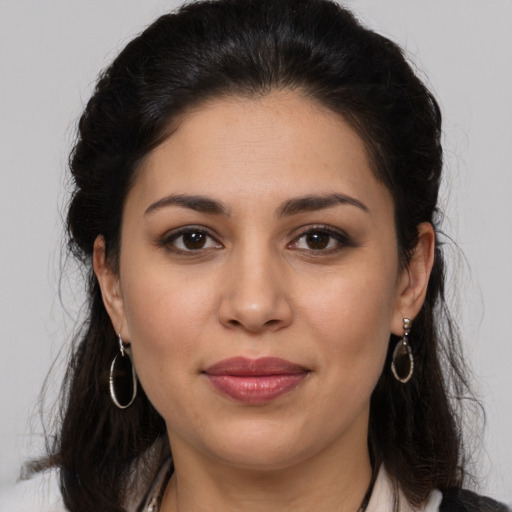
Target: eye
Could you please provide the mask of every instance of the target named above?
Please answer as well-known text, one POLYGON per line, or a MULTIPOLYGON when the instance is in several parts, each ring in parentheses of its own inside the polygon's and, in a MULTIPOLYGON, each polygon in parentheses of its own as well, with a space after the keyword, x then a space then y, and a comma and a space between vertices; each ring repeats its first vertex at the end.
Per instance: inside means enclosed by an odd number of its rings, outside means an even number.
POLYGON ((202 229, 191 227, 183 228, 165 237, 163 241, 163 245, 176 252, 183 253, 188 253, 211 249, 219 249, 223 246, 218 242, 206 231, 202 229))
POLYGON ((350 245, 348 237, 344 233, 336 231, 330 228, 323 227, 321 228, 311 228, 304 232, 289 245, 289 248, 294 249, 317 252, 332 252, 345 246, 350 245))

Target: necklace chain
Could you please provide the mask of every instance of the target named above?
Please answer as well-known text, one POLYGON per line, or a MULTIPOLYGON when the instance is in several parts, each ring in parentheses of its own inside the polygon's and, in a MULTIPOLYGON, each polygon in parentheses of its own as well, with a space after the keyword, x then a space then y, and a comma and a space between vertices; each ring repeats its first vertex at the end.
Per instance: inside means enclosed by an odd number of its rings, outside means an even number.
MULTIPOLYGON (((173 466, 171 460, 168 459, 158 473, 145 505, 141 512, 159 512, 165 488, 173 472, 173 466)), ((376 477, 377 471, 374 470, 370 483, 362 502, 357 512, 365 512, 371 497, 376 477)))

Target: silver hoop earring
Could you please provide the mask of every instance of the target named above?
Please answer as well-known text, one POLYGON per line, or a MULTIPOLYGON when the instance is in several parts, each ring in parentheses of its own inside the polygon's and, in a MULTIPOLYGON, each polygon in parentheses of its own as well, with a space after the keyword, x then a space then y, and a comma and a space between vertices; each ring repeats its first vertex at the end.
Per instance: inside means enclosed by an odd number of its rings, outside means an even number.
POLYGON ((407 383, 413 375, 414 367, 414 361, 411 349, 409 343, 409 335, 412 323, 410 319, 404 317, 403 322, 403 326, 404 334, 402 338, 395 347, 393 354, 391 368, 395 379, 402 383, 407 383))
POLYGON ((135 369, 130 357, 125 349, 120 332, 118 335, 119 348, 119 352, 114 358, 111 364, 109 378, 110 395, 113 402, 119 409, 126 409, 133 403, 137 394, 137 379, 135 369))

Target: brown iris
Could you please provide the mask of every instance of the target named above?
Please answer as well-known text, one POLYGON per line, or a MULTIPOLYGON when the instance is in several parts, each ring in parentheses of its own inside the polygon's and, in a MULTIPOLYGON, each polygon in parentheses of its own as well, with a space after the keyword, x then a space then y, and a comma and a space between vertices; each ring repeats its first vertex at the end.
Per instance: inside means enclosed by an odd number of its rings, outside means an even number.
POLYGON ((206 242, 207 235, 204 233, 194 231, 196 232, 189 232, 182 235, 183 239, 183 243, 186 248, 191 250, 195 249, 199 249, 203 248, 206 242))
POLYGON ((306 242, 309 248, 316 250, 320 250, 324 249, 328 246, 330 239, 330 235, 327 233, 317 232, 313 232, 306 235, 306 242))

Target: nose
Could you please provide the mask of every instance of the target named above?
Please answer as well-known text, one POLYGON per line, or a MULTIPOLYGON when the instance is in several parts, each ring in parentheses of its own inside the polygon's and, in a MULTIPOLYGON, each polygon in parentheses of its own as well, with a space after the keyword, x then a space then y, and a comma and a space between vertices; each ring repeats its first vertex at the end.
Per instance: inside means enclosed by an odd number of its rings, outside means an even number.
POLYGON ((227 328, 240 328, 252 333, 273 332, 288 326, 292 321, 293 312, 289 295, 291 286, 287 274, 280 266, 278 258, 273 258, 269 251, 259 250, 251 250, 247 248, 233 255, 227 270, 227 276, 222 286, 223 290, 219 311, 220 322, 227 328))

